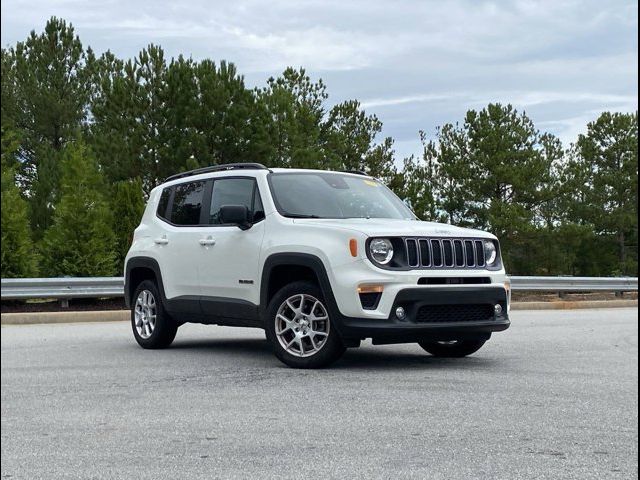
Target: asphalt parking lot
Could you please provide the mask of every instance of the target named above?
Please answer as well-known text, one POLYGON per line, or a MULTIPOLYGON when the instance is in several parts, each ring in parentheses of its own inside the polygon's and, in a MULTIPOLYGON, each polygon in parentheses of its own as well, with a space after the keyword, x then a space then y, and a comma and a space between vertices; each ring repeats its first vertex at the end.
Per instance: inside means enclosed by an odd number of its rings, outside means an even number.
POLYGON ((2 326, 1 356, 2 478, 151 478, 444 478, 637 479, 638 415, 638 309, 628 309, 512 312, 513 328, 495 337, 473 357, 456 360, 434 359, 415 345, 371 346, 349 351, 333 368, 319 371, 288 370, 273 357, 261 331, 191 325, 182 327, 171 350, 145 351, 136 346, 127 323, 2 326))

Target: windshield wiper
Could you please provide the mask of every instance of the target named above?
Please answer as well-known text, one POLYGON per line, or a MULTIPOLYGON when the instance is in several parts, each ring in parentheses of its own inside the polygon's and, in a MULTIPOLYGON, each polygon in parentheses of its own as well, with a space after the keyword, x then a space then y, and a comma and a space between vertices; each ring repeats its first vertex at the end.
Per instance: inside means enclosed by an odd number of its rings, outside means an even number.
POLYGON ((321 218, 321 217, 317 215, 307 214, 300 214, 292 213, 288 213, 284 215, 289 218, 308 218, 317 219, 321 218))

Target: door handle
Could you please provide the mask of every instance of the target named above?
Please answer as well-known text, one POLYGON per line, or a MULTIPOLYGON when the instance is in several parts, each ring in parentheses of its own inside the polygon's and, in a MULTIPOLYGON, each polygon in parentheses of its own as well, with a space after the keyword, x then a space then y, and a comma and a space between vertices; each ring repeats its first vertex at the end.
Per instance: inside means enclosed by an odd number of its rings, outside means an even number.
POLYGON ((162 237, 154 239, 154 243, 158 244, 159 245, 166 245, 170 242, 169 241, 166 236, 167 235, 163 235, 162 237))
POLYGON ((212 236, 208 236, 207 238, 199 240, 200 245, 205 246, 211 246, 215 245, 215 240, 212 236))

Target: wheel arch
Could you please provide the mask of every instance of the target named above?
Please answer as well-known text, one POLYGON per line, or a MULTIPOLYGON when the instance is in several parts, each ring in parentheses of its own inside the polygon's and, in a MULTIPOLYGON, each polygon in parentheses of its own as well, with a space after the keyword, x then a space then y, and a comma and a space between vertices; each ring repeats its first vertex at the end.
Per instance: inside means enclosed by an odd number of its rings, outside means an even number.
POLYGON ((162 298, 162 302, 166 304, 166 299, 161 272, 158 262, 154 259, 149 257, 132 257, 127 262, 125 269, 125 278, 124 291, 125 303, 128 308, 131 306, 133 295, 136 287, 144 280, 155 280, 162 298))
POLYGON ((276 253, 269 256, 265 261, 262 272, 260 290, 260 306, 262 313, 266 312, 269 303, 274 294, 283 286, 297 280, 315 280, 321 290, 330 309, 337 313, 336 303, 325 265, 321 259, 313 254, 301 253, 276 253), (293 278, 283 276, 292 272, 298 273, 293 278))

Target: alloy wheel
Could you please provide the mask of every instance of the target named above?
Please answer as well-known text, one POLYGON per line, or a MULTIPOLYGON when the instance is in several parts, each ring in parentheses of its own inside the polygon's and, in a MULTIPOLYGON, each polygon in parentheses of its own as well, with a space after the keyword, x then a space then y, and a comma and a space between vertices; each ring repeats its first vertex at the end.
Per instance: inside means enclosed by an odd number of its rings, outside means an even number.
POLYGON ((152 335, 156 325, 157 310, 155 296, 148 290, 141 290, 136 300, 134 313, 135 317, 135 327, 139 336, 144 339, 148 339, 152 335))
POLYGON ((307 294, 297 294, 286 299, 279 307, 275 319, 275 333, 280 344, 286 352, 298 357, 308 357, 314 355, 320 351, 326 343, 329 335, 330 323, 326 307, 316 298, 307 294))

